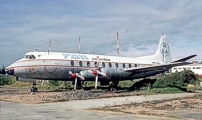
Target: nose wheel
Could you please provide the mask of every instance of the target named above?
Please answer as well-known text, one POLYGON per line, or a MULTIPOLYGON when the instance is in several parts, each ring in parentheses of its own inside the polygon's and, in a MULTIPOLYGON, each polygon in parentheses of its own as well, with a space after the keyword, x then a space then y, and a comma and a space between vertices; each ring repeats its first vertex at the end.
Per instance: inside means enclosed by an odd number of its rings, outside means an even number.
POLYGON ((115 92, 119 91, 118 90, 118 87, 119 81, 112 81, 111 85, 109 86, 108 91, 115 92))
POLYGON ((31 92, 38 92, 38 88, 34 87, 32 87, 31 90, 31 92))
POLYGON ((31 92, 38 92, 38 88, 34 86, 37 84, 35 83, 32 84, 31 92))

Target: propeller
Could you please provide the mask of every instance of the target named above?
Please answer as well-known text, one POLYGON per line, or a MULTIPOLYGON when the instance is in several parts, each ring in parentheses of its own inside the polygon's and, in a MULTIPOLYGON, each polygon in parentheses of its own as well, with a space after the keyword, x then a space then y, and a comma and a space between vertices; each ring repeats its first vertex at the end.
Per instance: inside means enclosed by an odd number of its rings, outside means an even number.
POLYGON ((99 74, 105 76, 106 76, 106 73, 101 72, 97 69, 99 69, 99 64, 100 60, 99 62, 99 56, 97 56, 97 61, 95 65, 95 68, 96 66, 97 70, 92 70, 94 71, 90 70, 93 72, 91 73, 95 75, 95 89, 97 89, 98 80, 98 76, 99 74))
MULTIPOLYGON (((95 89, 97 89, 98 79, 98 71, 96 70, 95 69, 92 73, 96 76, 95 79, 95 89)), ((96 66, 98 69, 99 65, 99 57, 98 55, 96 60, 98 61, 96 63, 98 64, 95 64, 95 68, 96 66)))
POLYGON ((72 75, 73 78, 75 78, 74 90, 76 90, 77 84, 77 77, 78 77, 83 80, 85 80, 83 76, 82 76, 78 73, 73 73, 70 71, 69 70, 69 74, 72 75))
POLYGON ((95 89, 97 89, 98 78, 98 74, 97 70, 93 70, 92 73, 93 74, 96 76, 95 79, 95 89))

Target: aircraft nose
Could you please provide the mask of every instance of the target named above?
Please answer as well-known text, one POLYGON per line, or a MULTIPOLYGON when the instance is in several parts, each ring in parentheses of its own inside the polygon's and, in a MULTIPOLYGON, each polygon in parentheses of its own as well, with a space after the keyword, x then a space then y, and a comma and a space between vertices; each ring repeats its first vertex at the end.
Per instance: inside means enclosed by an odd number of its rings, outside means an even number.
POLYGON ((14 69, 8 69, 10 70, 6 69, 6 74, 10 75, 14 75, 14 69))

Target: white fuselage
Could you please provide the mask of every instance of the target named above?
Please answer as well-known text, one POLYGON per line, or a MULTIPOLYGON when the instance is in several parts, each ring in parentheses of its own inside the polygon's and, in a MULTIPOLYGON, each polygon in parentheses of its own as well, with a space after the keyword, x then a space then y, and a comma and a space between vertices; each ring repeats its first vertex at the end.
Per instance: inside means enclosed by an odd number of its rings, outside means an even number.
POLYGON ((122 57, 116 56, 97 55, 91 54, 64 53, 54 52, 47 54, 49 53, 41 52, 28 52, 25 56, 25 57, 15 62, 8 67, 7 66, 7 70, 14 70, 14 71, 13 75, 17 77, 32 78, 36 79, 61 80, 71 80, 75 79, 69 74, 68 75, 69 71, 70 71, 74 73, 80 73, 85 79, 86 80, 93 80, 96 78, 95 77, 90 70, 97 69, 107 74, 107 76, 101 76, 100 75, 99 80, 104 79, 110 80, 115 79, 121 80, 128 79, 132 79, 144 76, 148 76, 153 75, 157 71, 140 73, 125 72, 124 69, 135 67, 150 66, 154 64, 160 64, 162 63, 152 60, 143 60, 139 58, 122 57))
MULTIPOLYGON (((120 80, 131 80, 137 78, 142 78, 158 74, 163 72, 175 66, 183 65, 186 63, 172 63, 171 55, 169 46, 167 42, 166 35, 163 34, 160 38, 158 46, 156 51, 153 55, 137 57, 136 58, 115 56, 100 55, 88 54, 68 53, 50 52, 51 53, 45 52, 28 52, 25 57, 15 62, 6 68, 8 74, 13 75, 17 77, 29 78, 34 79, 59 80, 73 80, 79 78, 83 80, 88 80, 93 81, 99 77, 98 81, 99 80, 113 80, 111 81, 120 80)), ((195 56, 189 57, 191 58, 195 56)))

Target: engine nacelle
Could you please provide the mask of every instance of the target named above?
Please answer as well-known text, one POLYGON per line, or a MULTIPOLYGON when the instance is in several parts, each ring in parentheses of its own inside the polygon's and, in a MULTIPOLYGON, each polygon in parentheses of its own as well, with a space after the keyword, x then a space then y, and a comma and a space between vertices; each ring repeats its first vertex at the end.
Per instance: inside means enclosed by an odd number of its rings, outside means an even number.
MULTIPOLYGON (((95 80, 96 75, 92 73, 94 72, 93 71, 85 70, 84 71, 80 71, 80 75, 84 77, 85 80, 95 80)), ((99 75, 99 80, 105 80, 109 78, 107 76, 99 75)), ((102 70, 99 72, 103 72, 102 70)), ((106 72, 104 72, 104 73, 105 73, 106 72)))
POLYGON ((35 83, 36 81, 36 79, 25 78, 21 77, 16 77, 16 80, 19 81, 28 82, 35 83))

